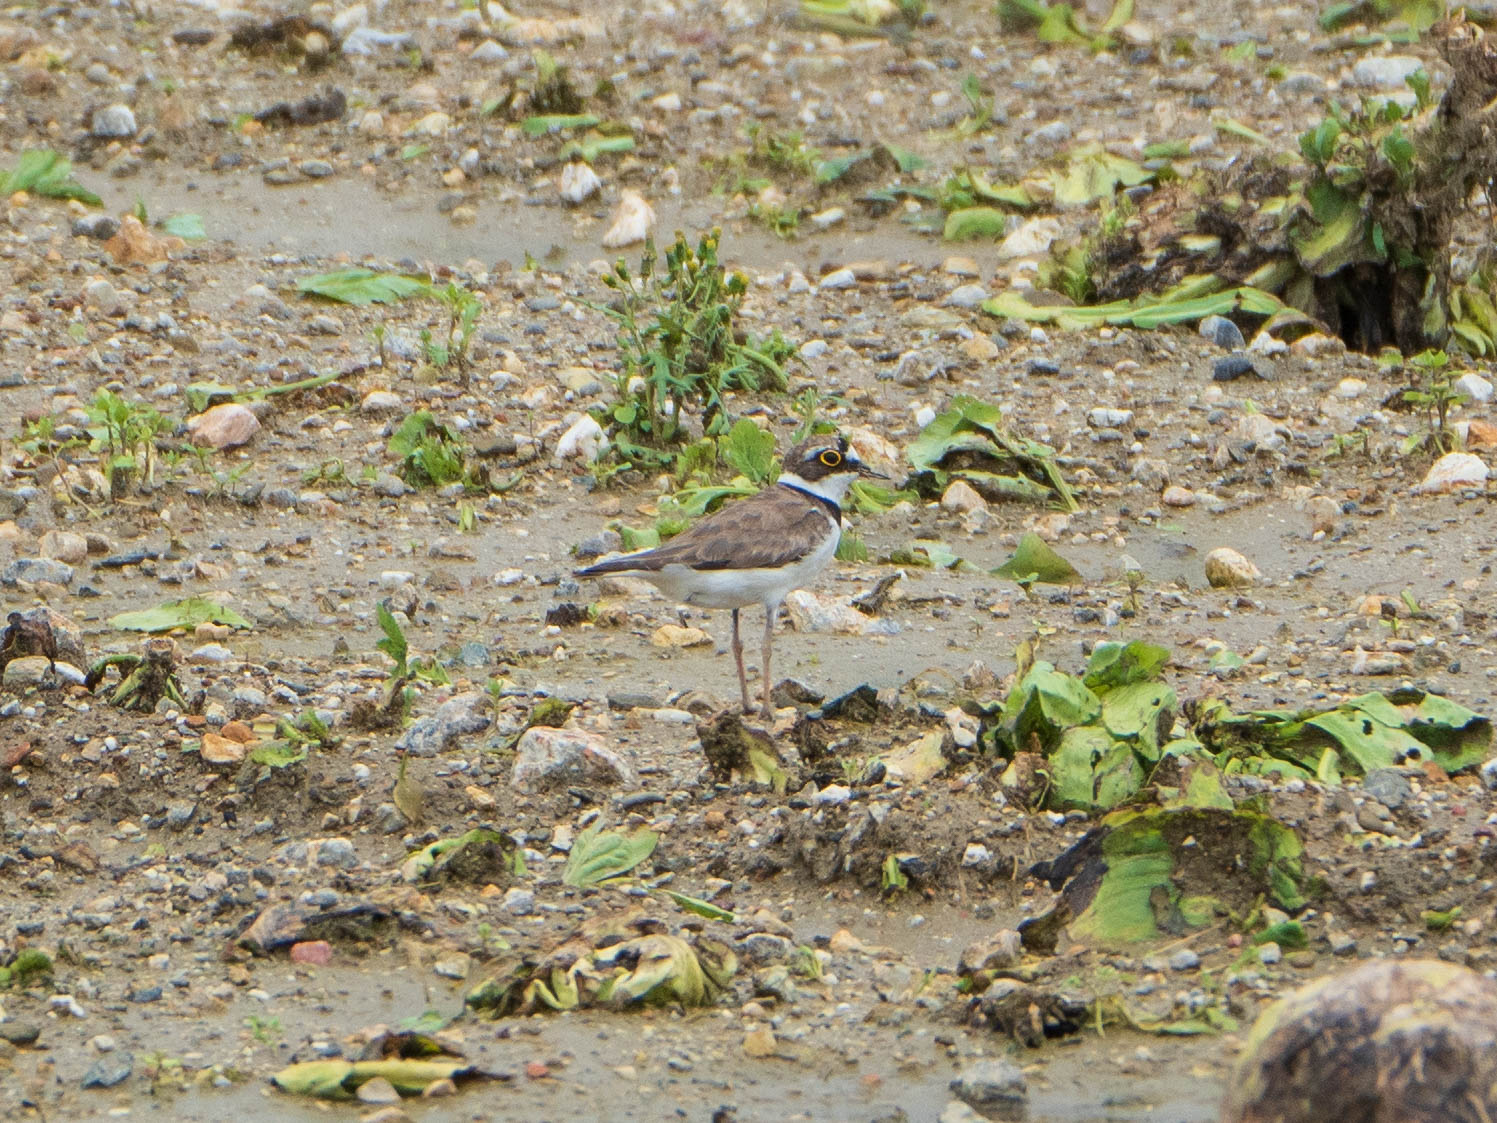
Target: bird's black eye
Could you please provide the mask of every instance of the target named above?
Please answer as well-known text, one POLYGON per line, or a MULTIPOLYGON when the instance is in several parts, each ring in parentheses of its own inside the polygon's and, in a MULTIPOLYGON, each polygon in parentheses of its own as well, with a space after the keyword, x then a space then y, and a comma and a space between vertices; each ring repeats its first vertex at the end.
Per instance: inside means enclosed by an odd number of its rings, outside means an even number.
POLYGON ((836 468, 842 463, 843 457, 841 453, 834 449, 828 449, 819 454, 818 458, 821 464, 829 468, 836 468))

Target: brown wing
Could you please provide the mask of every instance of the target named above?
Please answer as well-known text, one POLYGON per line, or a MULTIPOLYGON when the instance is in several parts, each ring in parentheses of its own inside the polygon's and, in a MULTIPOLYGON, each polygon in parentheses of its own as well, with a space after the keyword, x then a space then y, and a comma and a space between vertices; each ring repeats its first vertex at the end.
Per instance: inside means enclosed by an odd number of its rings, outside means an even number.
POLYGON ((796 561, 823 539, 831 524, 829 513, 800 499, 773 489, 727 506, 694 525, 659 548, 608 560, 578 572, 582 577, 632 570, 658 570, 674 563, 701 570, 732 568, 779 568, 796 561))

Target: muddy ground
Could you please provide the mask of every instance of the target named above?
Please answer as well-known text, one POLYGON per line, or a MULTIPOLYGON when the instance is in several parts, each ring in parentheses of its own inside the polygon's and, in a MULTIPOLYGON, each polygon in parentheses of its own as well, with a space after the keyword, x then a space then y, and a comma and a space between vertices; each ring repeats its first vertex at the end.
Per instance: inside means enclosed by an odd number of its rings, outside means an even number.
MULTIPOLYGON (((1433 456, 1400 448, 1423 417, 1385 407, 1407 375, 1328 342, 1278 355, 1271 380, 1212 381, 1221 350, 1192 329, 1035 332, 973 308, 970 295, 1028 283, 1035 258, 1001 260, 991 243, 942 243, 939 208, 907 197, 887 209, 858 202, 871 183, 815 188, 803 170, 745 164, 747 121, 841 155, 892 141, 929 162, 903 181, 935 188, 965 164, 1011 178, 1071 145, 1190 139, 1192 159, 1228 164, 1251 144, 1215 124, 1233 117, 1289 152, 1366 59, 1412 54, 1442 80, 1432 52, 1321 31, 1312 4, 1237 14, 1233 5, 1150 2, 1103 54, 1000 31, 989 4, 937 2, 912 30, 846 37, 795 23, 785 4, 577 5, 502 13, 398 2, 297 10, 327 28, 239 48, 229 33, 288 13, 274 6, 155 3, 0 11, 0 169, 38 146, 62 152, 101 207, 14 194, 0 223, 0 562, 6 611, 46 604, 71 622, 87 660, 140 647, 111 617, 190 595, 214 596, 251 623, 177 633, 183 701, 135 714, 25 661, 7 668, 0 721, 0 964, 31 947, 53 958, 52 977, 0 990, 0 1112, 8 1118, 322 1119, 328 1108, 265 1083, 289 1062, 358 1053, 360 1032, 437 1010, 472 1065, 505 1077, 400 1107, 412 1119, 960 1120, 948 1084, 986 1057, 1022 1066, 1030 1120, 1211 1120, 1241 1032, 1181 1037, 1087 1025, 1033 1048, 968 1022, 955 971, 964 948, 1047 910, 1054 893, 1026 870, 1067 850, 1090 826, 1086 814, 1033 813, 1003 793, 994 760, 967 756, 925 783, 869 782, 868 763, 935 727, 962 688, 997 697, 1023 640, 1071 672, 1100 640, 1146 639, 1172 648, 1168 679, 1182 699, 1220 695, 1238 709, 1306 707, 1410 683, 1489 713, 1496 637, 1489 492, 1415 493, 1433 456), (660 237, 722 226, 721 256, 751 278, 743 322, 803 348, 789 379, 896 475, 923 416, 964 393, 1001 405, 1015 430, 1054 445, 1082 503, 1074 515, 1013 503, 958 513, 929 500, 848 518, 872 560, 834 566, 817 590, 845 602, 899 568, 878 560, 918 539, 939 539, 970 565, 949 570, 906 567, 873 635, 779 628, 775 672, 830 698, 868 683, 895 716, 840 729, 830 760, 794 773, 788 794, 707 775, 694 721, 737 696, 725 618, 609 587, 595 622, 563 627, 548 612, 601 595, 570 580, 576 548, 612 524, 649 525, 662 487, 650 472, 599 483, 595 466, 554 453, 583 411, 611 400, 619 357, 598 277, 615 203, 629 189, 651 201, 660 237), (633 908, 734 940, 745 962, 730 992, 711 1007, 475 1018, 462 997, 513 952, 542 954, 584 920, 633 908), (416 719, 459 696, 476 726, 407 761, 424 809, 414 824, 392 798, 401 729, 366 728, 391 670, 374 614, 381 599, 397 608, 413 653, 436 657, 452 683, 413 682, 416 719), (628 122, 635 151, 598 159, 602 194, 572 208, 558 196, 560 139, 519 130, 542 43, 601 117, 628 122), (464 373, 425 361, 419 333, 446 331, 435 300, 355 307, 302 298, 297 281, 354 262, 461 282, 483 304, 464 373), (99 389, 168 415, 152 478, 107 487, 97 451, 37 445, 37 422, 78 432, 99 389), (512 782, 513 740, 544 698, 577 703, 567 722, 619 754, 628 773, 526 790, 512 782), (402 484, 386 442, 403 415, 422 407, 455 429, 501 491, 402 484), (322 374, 327 385, 263 399, 250 441, 199 460, 181 449, 191 383, 269 389, 322 374), (560 880, 570 840, 597 819, 661 835, 633 888, 575 889, 560 880), (311 709, 331 726, 329 742, 283 770, 207 760, 205 734, 238 726, 256 736, 311 709), (512 836, 526 860, 426 884, 400 878, 409 851, 483 824, 512 836), (328 964, 245 949, 243 933, 269 907, 366 910, 327 934, 328 964), (1084 583, 1032 593, 987 573, 1035 528, 1082 571, 1084 583), (141 208, 149 222, 193 212, 207 236, 131 259, 91 220, 141 208), (803 217, 788 240, 751 215, 742 176, 765 175, 803 217), (1237 547, 1262 571, 1251 588, 1210 589, 1202 559, 1217 546, 1237 547), (334 88, 345 96, 337 119, 304 125, 253 115, 334 88), (687 915, 656 890, 664 885, 736 913, 732 925, 687 915), (968 73, 995 99, 986 127, 964 130, 968 73), (684 649, 655 644, 662 624, 704 628, 711 641, 684 649), (897 853, 918 876, 887 893, 879 871, 897 853), (399 40, 339 50, 360 23, 399 40), (760 986, 776 963, 800 965, 793 986, 760 986), (1132 411, 1126 423, 1093 425, 1095 409, 1132 411), (1147 575, 1133 604, 1125 569, 1147 575), (850 286, 818 283, 850 265, 850 286)), ((1425 955, 1491 967, 1490 795, 1477 774, 1449 775, 1409 762, 1407 796, 1391 807, 1360 789, 1291 781, 1265 792, 1271 813, 1301 833, 1317 892, 1301 916, 1309 947, 1243 966, 1240 930, 1226 919, 1157 947, 1094 948, 1070 939, 1019 964, 1043 993, 1120 994, 1139 1016, 1171 1021, 1211 1004, 1246 1027, 1265 999, 1360 956, 1425 955), (1461 907, 1448 928, 1423 917, 1461 907)), ((786 394, 733 396, 787 445, 799 421, 786 394)), ((808 702, 786 703, 772 729, 787 753, 808 702)), ((1490 403, 1469 400, 1451 420, 1488 420, 1490 403)), ((400 1118, 365 1103, 335 1114, 400 1118)))

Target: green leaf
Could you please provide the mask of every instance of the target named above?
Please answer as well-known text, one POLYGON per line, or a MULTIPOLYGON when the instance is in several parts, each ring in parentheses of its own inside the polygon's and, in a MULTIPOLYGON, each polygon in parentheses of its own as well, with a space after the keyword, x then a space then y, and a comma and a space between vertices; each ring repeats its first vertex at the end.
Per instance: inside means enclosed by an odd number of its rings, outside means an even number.
POLYGON ((1033 532, 1027 532, 1021 539, 1014 553, 1003 563, 991 571, 993 575, 1019 581, 1036 581, 1049 584, 1080 584, 1084 580, 1076 569, 1033 532))
POLYGON ((667 889, 664 893, 676 904, 687 911, 707 919, 736 924, 737 916, 733 912, 721 908, 705 900, 667 889))
POLYGON ((578 887, 589 887, 602 885, 625 876, 653 853, 658 842, 658 835, 653 831, 641 830, 627 836, 614 832, 603 832, 601 821, 576 836, 563 873, 563 883, 578 887))
POLYGON ((815 161, 813 165, 813 180, 816 185, 823 186, 830 184, 842 178, 855 166, 868 158, 869 153, 854 153, 815 161))
POLYGON ((899 171, 906 174, 920 170, 928 165, 928 161, 917 153, 894 144, 884 144, 885 149, 893 159, 899 171))
POLYGON ((166 234, 180 237, 187 241, 202 240, 207 237, 202 218, 199 214, 183 212, 172 215, 163 221, 162 228, 166 234))
POLYGON ((1007 218, 1003 212, 989 206, 974 206, 953 211, 947 216, 942 237, 948 241, 960 241, 978 238, 996 240, 1005 234, 1007 218))
POLYGON ((1102 722, 1113 737, 1133 743, 1136 752, 1149 763, 1159 760, 1161 747, 1173 726, 1177 699, 1174 690, 1166 684, 1158 682, 1139 682, 1112 688, 1102 698, 1102 722))
POLYGON ((1170 660, 1170 649, 1158 645, 1136 640, 1125 643, 1109 641, 1097 644, 1090 656, 1083 680, 1086 686, 1099 696, 1116 687, 1154 681, 1170 660))
POLYGON ((299 763, 307 759, 308 751, 303 743, 277 740, 260 743, 251 748, 246 758, 250 762, 271 769, 280 769, 299 763))
POLYGON ((548 114, 528 117, 521 122, 521 127, 527 136, 534 138, 548 134, 579 128, 589 128, 600 124, 602 119, 592 114, 548 114))
POLYGON ((359 306, 375 303, 394 303, 412 296, 429 295, 433 287, 425 280, 405 275, 377 272, 362 268, 350 268, 305 278, 298 282, 298 290, 302 294, 359 306))
POLYGON ((109 619, 110 626, 119 630, 158 633, 179 629, 190 630, 203 623, 211 623, 241 629, 252 629, 250 621, 228 606, 204 596, 195 596, 179 600, 167 602, 154 608, 121 613, 109 619))
POLYGON ((723 457, 734 470, 760 487, 767 485, 779 475, 775 455, 775 436, 746 418, 736 422, 720 445, 723 457))
POLYGON ((1093 722, 1102 714, 1102 703, 1080 680, 1058 671, 1048 662, 1038 661, 1010 693, 1001 712, 1000 726, 1008 742, 1017 749, 1028 749, 1034 737, 1043 746, 1055 745, 1067 729, 1093 722))
POLYGON ((0 195, 6 196, 22 191, 50 198, 76 200, 92 206, 101 206, 102 199, 72 178, 70 161, 52 149, 28 149, 22 153, 14 170, 8 173, 0 173, 0 195))

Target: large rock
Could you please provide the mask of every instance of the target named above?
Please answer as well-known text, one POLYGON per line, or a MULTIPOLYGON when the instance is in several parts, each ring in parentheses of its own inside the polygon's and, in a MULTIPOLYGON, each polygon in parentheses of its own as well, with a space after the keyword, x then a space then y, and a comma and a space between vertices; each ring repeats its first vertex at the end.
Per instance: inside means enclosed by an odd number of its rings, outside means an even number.
POLYGON ((518 741, 511 779, 513 786, 529 791, 571 783, 598 783, 631 786, 637 782, 631 766, 599 735, 575 729, 536 726, 527 730, 518 741))
POLYGON ((1383 959, 1314 982, 1267 1008, 1253 1027, 1224 1103, 1222 1123, 1323 1123, 1334 1120, 1354 1120, 1363 1123, 1463 1123, 1497 1119, 1497 983, 1462 966, 1436 961, 1383 959))

